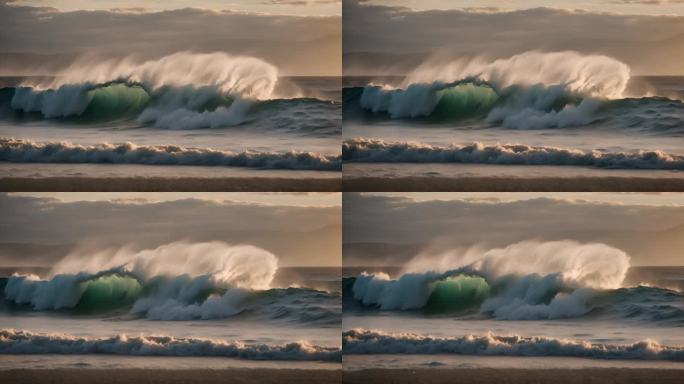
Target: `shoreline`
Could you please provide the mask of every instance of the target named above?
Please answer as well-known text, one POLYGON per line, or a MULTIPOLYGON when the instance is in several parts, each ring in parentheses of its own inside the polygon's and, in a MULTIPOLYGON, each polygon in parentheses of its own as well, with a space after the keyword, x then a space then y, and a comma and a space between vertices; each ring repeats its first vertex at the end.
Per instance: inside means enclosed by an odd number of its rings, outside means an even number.
POLYGON ((350 192, 622 192, 626 191, 635 192, 684 192, 684 178, 618 177, 614 176, 600 177, 596 176, 586 177, 535 177, 531 178, 519 177, 430 177, 408 176, 406 177, 351 177, 343 179, 343 192, 350 192))
POLYGON ((568 369, 480 368, 458 368, 438 369, 432 368, 410 369, 368 369, 355 371, 291 369, 199 369, 177 370, 151 369, 85 369, 22 369, 0 370, 0 381, 20 384, 25 383, 56 383, 67 382, 74 384, 98 382, 102 384, 134 382, 139 383, 203 383, 207 384, 220 383, 296 383, 310 384, 344 383, 349 384, 402 383, 413 384, 430 383, 507 384, 552 382, 560 384, 591 383, 614 384, 629 382, 634 383, 677 383, 681 381, 682 370, 672 369, 611 368, 568 369))
POLYGON ((306 192, 310 191, 325 192, 339 192, 342 188, 342 178, 300 178, 268 177, 226 177, 218 178, 196 177, 80 177, 44 177, 40 178, 22 177, 0 177, 0 192, 259 192, 263 191, 276 192, 306 192))
POLYGON ((587 383, 616 384, 628 383, 660 383, 671 384, 680 383, 684 371, 676 369, 624 368, 557 369, 493 368, 454 368, 438 369, 423 368, 419 369, 367 369, 355 371, 344 371, 342 382, 346 384, 373 384, 390 383, 397 384, 404 383, 411 384, 434 383, 498 384, 537 383, 572 384, 587 383))
POLYGON ((0 382, 21 384, 26 383, 54 383, 87 384, 95 382, 99 384, 142 383, 158 384, 191 383, 213 384, 226 383, 262 383, 266 384, 285 383, 321 384, 334 383, 339 384, 342 380, 342 370, 273 369, 255 369, 235 368, 233 369, 199 369, 177 370, 149 369, 24 369, 0 370, 0 382))

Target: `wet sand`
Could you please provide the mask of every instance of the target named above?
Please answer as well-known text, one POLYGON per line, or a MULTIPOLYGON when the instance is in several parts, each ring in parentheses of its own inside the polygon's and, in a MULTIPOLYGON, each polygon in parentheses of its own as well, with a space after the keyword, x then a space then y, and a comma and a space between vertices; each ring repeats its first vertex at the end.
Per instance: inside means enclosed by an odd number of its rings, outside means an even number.
POLYGON ((464 368, 462 369, 374 369, 344 372, 342 382, 346 384, 382 384, 387 383, 398 384, 403 383, 418 384, 425 383, 438 384, 443 383, 491 384, 544 383, 565 384, 585 383, 608 384, 639 383, 649 384, 656 383, 681 383, 684 370, 634 369, 614 368, 579 369, 526 369, 464 368))
POLYGON ((41 178, 21 177, 2 177, 0 181, 0 192, 7 192, 172 192, 259 192, 263 191, 276 192, 333 192, 340 191, 342 186, 341 178, 312 178, 306 179, 267 177, 199 178, 186 177, 176 178, 152 177, 119 177, 109 178, 87 177, 45 177, 41 178))
POLYGON ((350 192, 495 192, 626 192, 684 192, 684 178, 617 177, 544 177, 534 178, 512 177, 462 177, 458 178, 438 177, 393 177, 389 178, 375 177, 345 177, 343 183, 343 191, 350 192))
POLYGON ((342 380, 342 372, 338 370, 267 369, 187 370, 113 369, 38 369, 34 370, 14 370, 0 371, 0 382, 19 384, 55 384, 60 383, 79 384, 84 383, 112 384, 135 383, 165 384, 198 383, 206 384, 233 383, 238 384, 257 383, 270 384, 281 383, 325 384, 332 383, 339 384, 342 380))

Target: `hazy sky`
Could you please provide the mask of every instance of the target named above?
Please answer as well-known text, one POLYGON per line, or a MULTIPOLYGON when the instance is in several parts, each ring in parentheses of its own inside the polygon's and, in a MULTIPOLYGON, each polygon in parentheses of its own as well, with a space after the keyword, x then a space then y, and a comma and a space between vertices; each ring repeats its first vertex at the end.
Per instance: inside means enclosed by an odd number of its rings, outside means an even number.
POLYGON ((0 70, 7 75, 14 66, 22 69, 48 61, 60 68, 68 58, 82 54, 117 58, 131 56, 143 59, 155 58, 181 51, 206 52, 220 51, 235 55, 249 55, 264 59, 276 65, 284 75, 338 75, 341 70, 341 30, 340 5, 321 0, 302 5, 297 1, 142 1, 12 1, 0 0, 0 70), (63 55, 67 58, 33 58, 26 54, 63 55), (130 9, 136 3, 144 9, 130 9))
POLYGON ((341 0, 17 0, 12 1, 18 5, 41 6, 47 6, 55 8, 61 11, 90 10, 114 10, 126 12, 144 12, 177 9, 190 7, 214 10, 226 10, 246 12, 306 16, 326 16, 339 15, 341 11, 341 0))
POLYGON ((550 51, 574 50, 588 54, 603 54, 617 58, 630 66, 633 73, 657 75, 684 74, 684 1, 482 1, 371 1, 345 0, 343 4, 343 48, 346 74, 378 74, 382 72, 404 73, 424 61, 436 56, 442 58, 459 58, 481 56, 488 58, 503 58, 531 50, 550 51))
POLYGON ((684 194, 583 194, 569 193, 547 194, 545 198, 538 194, 493 194, 430 193, 422 194, 345 194, 343 207, 344 237, 344 265, 401 265, 423 251, 437 254, 453 249, 478 245, 486 248, 501 247, 526 240, 536 239, 546 241, 569 239, 581 242, 601 242, 621 249, 631 256, 633 265, 684 265, 684 194))
POLYGON ((684 15, 684 1, 680 0, 365 0, 367 4, 393 6, 401 6, 415 10, 429 10, 466 9, 477 10, 481 12, 507 11, 541 7, 549 7, 572 10, 584 10, 596 12, 607 12, 627 14, 672 15, 684 15))
POLYGON ((0 194, 0 266, 49 266, 74 249, 98 250, 103 248, 129 246, 140 249, 154 247, 176 241, 200 242, 217 240, 233 244, 251 244, 265 249, 277 255, 282 266, 335 266, 341 264, 341 194, 247 194, 239 193, 185 194, 145 193, 61 194, 0 194))

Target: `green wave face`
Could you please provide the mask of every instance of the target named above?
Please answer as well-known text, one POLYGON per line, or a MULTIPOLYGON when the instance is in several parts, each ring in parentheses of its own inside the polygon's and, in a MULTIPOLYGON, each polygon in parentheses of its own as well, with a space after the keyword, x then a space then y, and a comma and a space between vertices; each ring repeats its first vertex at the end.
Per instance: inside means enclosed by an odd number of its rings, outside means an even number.
POLYGON ((215 89, 209 86, 201 87, 197 88, 189 86, 179 88, 165 87, 156 90, 150 94, 151 100, 149 105, 152 107, 169 108, 175 109, 181 107, 189 109, 197 112, 214 111, 221 106, 228 107, 233 103, 234 99, 229 96, 222 95, 215 89))
POLYGON ((482 116, 487 114, 499 99, 499 95, 491 87, 486 85, 464 84, 460 84, 455 86, 441 90, 437 92, 438 103, 430 117, 438 120, 443 119, 466 118, 482 116))
POLYGON ((115 275, 107 275, 81 283, 80 287, 83 291, 76 309, 87 311, 98 311, 119 308, 132 304, 138 298, 144 289, 137 280, 131 277, 115 275))
POLYGON ((151 99, 147 92, 140 86, 131 86, 124 84, 112 84, 107 86, 93 89, 88 92, 88 96, 90 101, 82 116, 94 119, 102 119, 111 117, 131 115, 139 113, 147 106, 151 99))
POLYGON ((484 278, 476 276, 458 275, 434 283, 433 290, 426 304, 426 310, 432 312, 449 312, 462 311, 479 305, 490 295, 490 287, 484 278))

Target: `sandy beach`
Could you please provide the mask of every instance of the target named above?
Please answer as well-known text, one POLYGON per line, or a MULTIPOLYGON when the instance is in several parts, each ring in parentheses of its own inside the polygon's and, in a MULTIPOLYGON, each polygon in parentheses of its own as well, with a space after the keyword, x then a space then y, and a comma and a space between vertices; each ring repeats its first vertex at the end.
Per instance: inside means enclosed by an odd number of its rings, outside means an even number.
POLYGON ((180 178, 136 177, 121 177, 109 178, 87 177, 47 177, 41 178, 19 177, 5 177, 0 179, 0 191, 5 192, 27 191, 38 192, 51 192, 55 191, 66 192, 172 192, 255 192, 259 191, 292 192, 311 191, 330 192, 341 191, 341 178, 312 178, 306 179, 262 177, 208 178, 200 178, 184 177, 180 178))
POLYGON ((41 369, 37 370, 14 370, 0 371, 0 381, 7 383, 25 384, 32 383, 38 384, 49 383, 69 383, 73 384, 86 383, 112 384, 125 383, 169 383, 201 383, 205 384, 220 383, 261 383, 265 384, 282 383, 310 383, 314 384, 340 383, 342 372, 338 370, 265 369, 194 370, 185 370, 113 369, 41 369))
POLYGON ((347 384, 404 383, 418 384, 423 383, 451 383, 485 384, 550 383, 563 384, 586 383, 599 383, 603 384, 622 383, 680 383, 683 370, 635 369, 611 368, 583 369, 503 369, 489 368, 469 369, 464 369, 374 369, 354 371, 345 371, 343 375, 343 383, 347 384))
POLYGON ((680 178, 613 177, 547 177, 533 178, 511 177, 465 177, 459 178, 437 177, 400 177, 392 178, 370 177, 344 178, 343 187, 344 192, 462 192, 560 192, 616 192, 621 191, 644 192, 679 192, 684 191, 684 179, 680 178))

